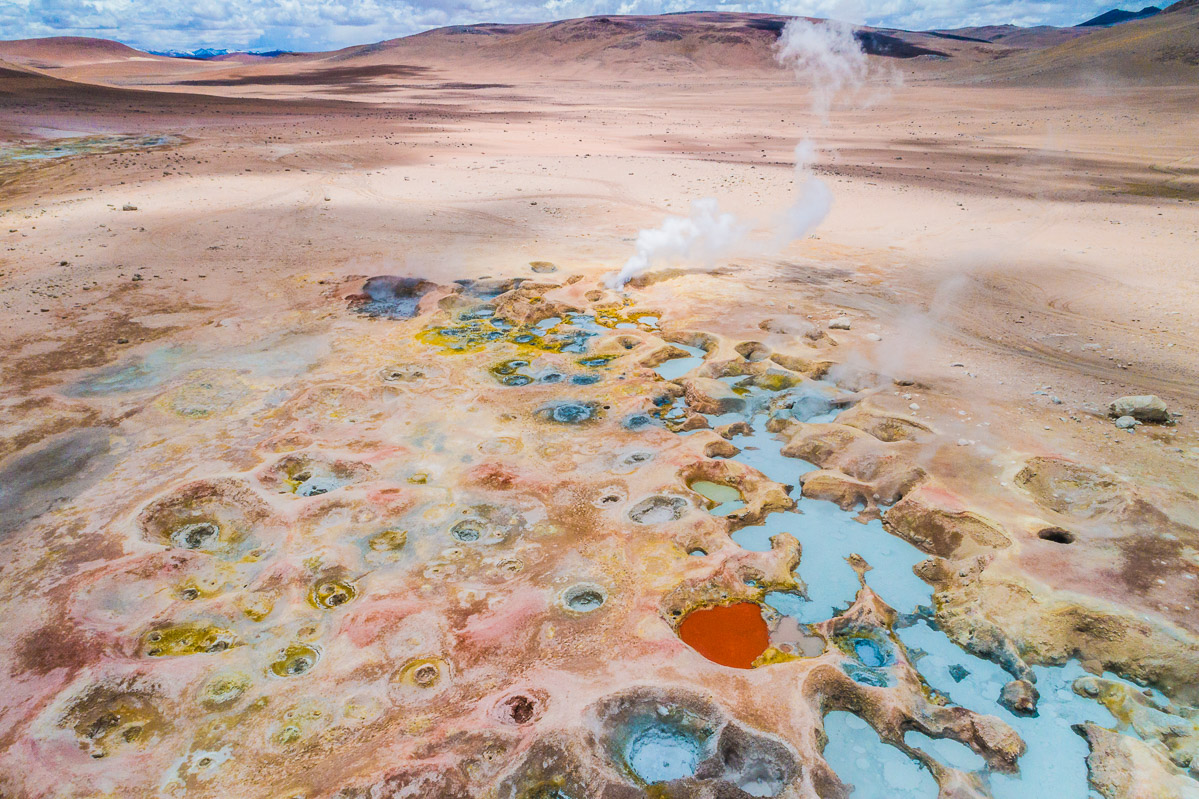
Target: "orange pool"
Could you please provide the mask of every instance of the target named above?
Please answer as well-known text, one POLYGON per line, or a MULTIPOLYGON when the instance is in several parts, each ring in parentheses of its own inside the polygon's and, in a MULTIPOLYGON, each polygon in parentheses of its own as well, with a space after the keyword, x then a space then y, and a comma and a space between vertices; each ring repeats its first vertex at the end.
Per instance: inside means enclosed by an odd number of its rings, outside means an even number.
POLYGON ((682 640, 710 660, 719 664, 735 668, 751 669, 754 660, 769 647, 768 628, 758 604, 749 601, 725 606, 717 606, 694 611, 683 620, 678 629, 678 633, 682 640))

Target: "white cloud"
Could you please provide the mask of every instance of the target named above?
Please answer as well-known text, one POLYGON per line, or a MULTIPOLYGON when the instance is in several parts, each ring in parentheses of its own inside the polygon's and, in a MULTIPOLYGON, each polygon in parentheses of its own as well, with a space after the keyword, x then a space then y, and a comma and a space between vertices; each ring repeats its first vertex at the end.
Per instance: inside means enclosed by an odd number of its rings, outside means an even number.
POLYGON ((483 22, 532 22, 597 14, 674 12, 694 8, 728 11, 751 11, 834 18, 857 23, 912 29, 941 28, 1000 23, 1070 25, 1118 5, 1114 0, 1043 0, 1031 2, 992 0, 755 0, 731 2, 697 0, 696 7, 683 0, 442 0, 194 0, 180 4, 174 0, 0 0, 0 34, 5 38, 72 35, 114 38, 142 49, 188 49, 200 47, 311 49, 327 49, 407 35, 441 25, 483 22))

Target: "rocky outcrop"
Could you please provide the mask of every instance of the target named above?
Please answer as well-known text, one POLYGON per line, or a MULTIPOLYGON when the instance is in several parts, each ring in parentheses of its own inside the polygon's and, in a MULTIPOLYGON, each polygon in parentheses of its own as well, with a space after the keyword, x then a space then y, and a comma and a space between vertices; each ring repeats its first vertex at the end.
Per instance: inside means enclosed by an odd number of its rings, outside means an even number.
POLYGON ((1154 423, 1165 423, 1172 419, 1165 402, 1155 395, 1123 396, 1110 404, 1108 411, 1110 418, 1131 417, 1139 422, 1154 423))
POLYGON ((1086 739, 1091 750, 1087 760, 1088 776, 1091 787, 1107 799, 1199 799, 1199 783, 1186 776, 1159 753, 1137 739, 1110 731, 1096 724, 1089 723, 1075 727, 1076 731, 1086 739))

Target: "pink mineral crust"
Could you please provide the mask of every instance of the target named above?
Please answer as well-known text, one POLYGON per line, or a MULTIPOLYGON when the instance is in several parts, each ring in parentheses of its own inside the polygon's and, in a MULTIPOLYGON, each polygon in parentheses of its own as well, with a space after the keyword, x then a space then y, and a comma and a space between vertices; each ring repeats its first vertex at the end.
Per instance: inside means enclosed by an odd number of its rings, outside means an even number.
MULTIPOLYGON (((841 790, 819 753, 820 714, 838 706, 860 714, 899 747, 904 728, 957 737, 1003 771, 1012 768, 1023 744, 1001 722, 931 705, 897 643, 896 683, 887 689, 862 685, 844 676, 845 652, 830 643, 814 658, 768 651, 760 602, 768 590, 802 590, 793 572, 801 558, 792 536, 780 534, 769 552, 744 551, 728 538, 731 530, 794 504, 782 487, 747 467, 704 454, 721 437, 704 431, 684 438, 657 424, 633 432, 620 420, 655 411, 654 398, 672 389, 636 359, 664 342, 656 328, 600 329, 588 350, 614 353, 597 371, 606 379, 588 386, 501 388, 487 372, 495 363, 517 357, 571 374, 580 355, 559 351, 550 334, 532 343, 502 341, 450 351, 452 315, 433 309, 407 321, 345 316, 316 378, 245 376, 238 404, 195 415, 159 411, 152 425, 128 425, 120 466, 8 547, 29 578, 45 581, 43 612, 24 610, 7 623, 9 673, 27 700, 5 712, 6 771, 24 796, 99 789, 130 796, 158 790, 220 796, 265 781, 276 789, 314 795, 416 786, 437 795, 481 795, 496 785, 521 796, 552 776, 589 795, 639 783, 611 748, 646 707, 673 707, 748 752, 766 753, 789 778, 786 796, 841 790), (732 672, 688 645, 687 621, 725 606, 742 609, 761 624, 762 644, 732 672), (700 478, 735 485, 746 501, 741 514, 717 518, 688 486, 700 478), (105 556, 62 565, 44 557, 48 547, 105 556), (577 401, 585 411, 546 415, 549 401, 577 401), (544 758, 564 758, 559 775, 540 774, 544 758)), ((892 640, 893 613, 866 590, 853 610, 813 635, 812 641, 838 641, 840 625, 892 640)), ((184 371, 148 395, 154 401, 209 391, 212 375, 184 371)), ((690 779, 696 787, 732 779, 713 763, 690 779)), ((506 293, 512 308, 536 308, 534 289, 506 293)), ((929 760, 935 775, 951 784, 951 771, 929 760)), ((598 313, 585 303, 557 313, 598 313)))

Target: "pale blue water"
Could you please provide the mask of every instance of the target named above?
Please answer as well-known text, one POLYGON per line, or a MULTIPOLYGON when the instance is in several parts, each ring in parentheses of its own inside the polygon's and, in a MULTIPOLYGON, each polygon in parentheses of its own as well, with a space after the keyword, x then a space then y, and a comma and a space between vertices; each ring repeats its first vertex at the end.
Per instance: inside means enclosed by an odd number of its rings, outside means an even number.
MULTIPOLYGON (((807 597, 781 592, 767 593, 765 603, 805 624, 823 621, 843 611, 853 600, 860 582, 845 558, 858 553, 870 563, 866 581, 887 603, 909 617, 894 630, 927 683, 958 705, 1001 718, 1019 733, 1028 746, 1018 777, 988 773, 982 760, 961 744, 909 732, 905 740, 950 766, 981 774, 996 799, 1087 799, 1086 743, 1070 726, 1089 720, 1111 728, 1117 723, 1100 703, 1073 692, 1071 683, 1085 673, 1078 664, 1034 668, 1041 697, 1038 718, 1017 717, 997 703, 1003 685, 1013 678, 998 666, 964 652, 919 614, 931 603, 931 589, 911 571, 926 556, 908 543, 887 534, 878 520, 863 524, 831 503, 802 498, 795 488, 796 510, 771 514, 761 524, 734 531, 732 539, 747 550, 768 551, 770 537, 784 531, 797 537, 804 549, 797 575, 807 583, 807 597)), ((151 390, 184 371, 203 366, 236 367, 258 375, 293 374, 325 357, 329 347, 321 336, 292 335, 268 338, 236 352, 189 352, 179 348, 155 349, 136 359, 92 373, 68 389, 76 397, 151 390)), ((921 797, 935 799, 938 790, 929 772, 898 749, 882 743, 870 727, 850 713, 833 712, 824 719, 829 740, 824 755, 844 781, 855 785, 854 799, 921 797)), ((734 457, 775 481, 793 487, 814 465, 780 455, 781 441, 765 430, 770 413, 808 421, 829 421, 836 417, 832 386, 811 383, 783 392, 746 390, 746 411, 709 417, 712 426, 745 420, 753 430, 732 440, 742 451, 734 457), (780 410, 780 397, 793 405, 780 410)), ((631 732, 622 753, 628 768, 649 784, 690 775, 707 753, 708 741, 664 718, 653 718, 631 732)), ((537 325, 539 334, 569 336, 572 351, 585 352, 589 339, 605 330, 585 315, 549 320, 537 325)), ((702 364, 704 351, 688 347, 688 357, 668 361, 655 370, 664 377, 683 375, 702 364)), ((858 641, 854 651, 861 668, 874 674, 894 655, 858 641)), ((296 493, 313 495, 340 488, 345 482, 322 474, 303 483, 296 493)), ((584 421, 578 402, 549 406, 563 424, 584 421)), ((564 601, 580 613, 604 601, 585 592, 564 601)), ((636 464, 652 457, 652 453, 638 453, 636 464)))
POLYGON ((828 742, 823 753, 826 760, 843 782, 854 786, 852 799, 936 799, 939 787, 929 772, 901 751, 882 742, 872 728, 859 717, 845 711, 835 711, 826 715, 824 722, 828 742))
POLYGON ((646 784, 655 784, 694 775, 699 762, 705 755, 703 743, 669 723, 649 723, 631 734, 626 744, 624 752, 625 760, 632 772, 646 784))
POLYGON ((666 380, 675 380, 685 375, 702 364, 706 352, 699 348, 675 343, 675 346, 689 353, 689 357, 681 357, 669 360, 656 367, 655 371, 666 380))
MULTIPOLYGON (((1018 717, 997 703, 1002 687, 1013 678, 992 662, 978 658, 955 645, 926 619, 895 630, 927 682, 962 707, 1003 718, 1025 740, 1029 750, 1020 760, 1020 774, 1012 776, 988 772, 983 759, 955 740, 934 740, 915 732, 907 733, 906 742, 925 751, 944 764, 980 774, 996 799, 1093 799, 1086 773, 1087 744, 1070 727, 1088 720, 1112 728, 1117 722, 1100 703, 1073 693, 1072 682, 1087 673, 1074 661, 1062 667, 1034 667, 1040 698, 1037 718, 1018 717), (956 682, 949 669, 954 665, 968 672, 956 682)), ((797 537, 803 548, 797 575, 807 584, 807 597, 785 592, 767 593, 765 604, 803 623, 821 622, 845 610, 855 598, 860 580, 845 558, 856 553, 868 561, 867 583, 885 601, 903 614, 928 613, 932 589, 913 574, 913 567, 928 556, 885 531, 880 521, 857 522, 853 511, 843 511, 832 503, 802 498, 797 489, 790 492, 797 500, 796 510, 771 514, 760 524, 733 531, 731 538, 746 550, 769 551, 771 537, 784 531, 797 537)), ((823 754, 844 782, 854 785, 853 799, 936 799, 939 790, 930 772, 901 751, 882 742, 870 726, 851 713, 835 712, 826 715, 825 727, 829 742, 823 754)), ((798 487, 799 477, 816 466, 779 454, 783 442, 765 430, 772 400, 787 394, 792 407, 775 414, 808 422, 831 422, 839 412, 831 405, 832 387, 816 383, 774 394, 753 387, 746 393, 747 407, 743 412, 707 416, 712 427, 740 421, 750 422, 753 433, 732 438, 741 451, 734 459, 752 467, 778 483, 798 487)), ((867 677, 887 662, 888 654, 861 642, 854 650, 867 677)), ((698 357, 666 362, 655 370, 666 379, 676 379, 703 361, 698 357)), ((724 378, 734 386, 743 378, 724 378)))

